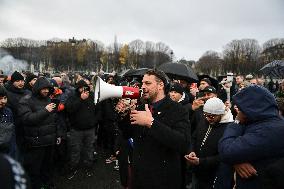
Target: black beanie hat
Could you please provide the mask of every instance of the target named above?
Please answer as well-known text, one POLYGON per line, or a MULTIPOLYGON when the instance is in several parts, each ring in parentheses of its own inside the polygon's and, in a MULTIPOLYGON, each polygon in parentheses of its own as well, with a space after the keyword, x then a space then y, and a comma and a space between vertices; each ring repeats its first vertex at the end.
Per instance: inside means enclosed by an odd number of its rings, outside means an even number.
POLYGON ((177 83, 175 83, 171 86, 170 91, 176 91, 176 92, 181 94, 182 95, 184 91, 181 85, 177 83))
POLYGON ((76 89, 83 87, 88 87, 87 83, 83 80, 81 80, 77 82, 76 85, 76 89))
POLYGON ((35 78, 37 78, 37 76, 31 73, 27 75, 26 78, 26 83, 29 83, 31 81, 35 78))
POLYGON ((11 82, 14 83, 15 81, 24 80, 24 78, 19 72, 15 71, 11 76, 11 82))
POLYGON ((1 86, 0 87, 0 95, 1 97, 6 96, 7 96, 7 93, 5 87, 1 86))
POLYGON ((54 87, 59 87, 57 83, 54 79, 51 79, 50 82, 53 88, 54 87))

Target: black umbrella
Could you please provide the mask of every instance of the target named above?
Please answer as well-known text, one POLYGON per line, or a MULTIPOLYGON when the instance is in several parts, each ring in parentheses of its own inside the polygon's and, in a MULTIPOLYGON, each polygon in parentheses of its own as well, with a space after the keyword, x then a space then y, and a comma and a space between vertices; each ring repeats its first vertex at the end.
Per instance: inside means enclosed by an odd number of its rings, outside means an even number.
POLYGON ((272 61, 273 62, 267 64, 259 70, 263 73, 263 74, 271 77, 282 78, 283 78, 284 74, 284 61, 282 60, 276 60, 272 61))
POLYGON ((198 78, 197 76, 191 68, 184 64, 176 63, 164 63, 158 67, 158 69, 165 72, 168 76, 169 77, 173 79, 180 79, 188 81, 189 83, 193 83, 198 82, 198 78))
POLYGON ((140 68, 136 69, 131 69, 129 70, 125 73, 124 73, 123 77, 140 77, 144 75, 149 69, 150 68, 140 68))

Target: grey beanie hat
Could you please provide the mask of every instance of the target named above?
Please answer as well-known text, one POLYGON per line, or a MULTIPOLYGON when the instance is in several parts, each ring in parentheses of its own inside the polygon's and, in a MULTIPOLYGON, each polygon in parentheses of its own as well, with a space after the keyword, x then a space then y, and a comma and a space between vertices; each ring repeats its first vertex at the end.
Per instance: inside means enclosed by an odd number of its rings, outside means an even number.
POLYGON ((216 115, 221 115, 225 114, 225 106, 221 99, 217 98, 218 97, 215 97, 208 99, 204 105, 203 110, 204 112, 216 115))

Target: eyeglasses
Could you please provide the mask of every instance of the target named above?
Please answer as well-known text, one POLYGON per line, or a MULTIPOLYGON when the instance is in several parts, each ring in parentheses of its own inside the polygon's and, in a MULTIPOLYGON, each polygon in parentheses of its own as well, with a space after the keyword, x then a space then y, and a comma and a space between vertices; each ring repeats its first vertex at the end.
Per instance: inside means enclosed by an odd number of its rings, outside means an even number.
POLYGON ((205 117, 210 119, 214 119, 217 115, 209 114, 204 113, 204 115, 205 117))

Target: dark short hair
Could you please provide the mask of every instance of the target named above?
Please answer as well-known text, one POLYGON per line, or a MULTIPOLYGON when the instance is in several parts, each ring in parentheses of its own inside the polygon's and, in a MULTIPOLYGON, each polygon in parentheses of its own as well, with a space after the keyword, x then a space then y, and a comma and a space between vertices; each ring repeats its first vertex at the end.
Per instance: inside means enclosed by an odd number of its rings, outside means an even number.
POLYGON ((145 74, 149 75, 153 75, 164 83, 164 86, 167 86, 165 85, 169 82, 168 81, 166 74, 162 71, 155 69, 152 69, 148 70, 145 74))
POLYGON ((211 86, 212 84, 209 78, 204 78, 200 80, 200 82, 203 81, 207 83, 209 83, 207 84, 211 86))
POLYGON ((6 96, 7 96, 7 92, 4 86, 0 86, 0 95, 1 97, 6 96))

